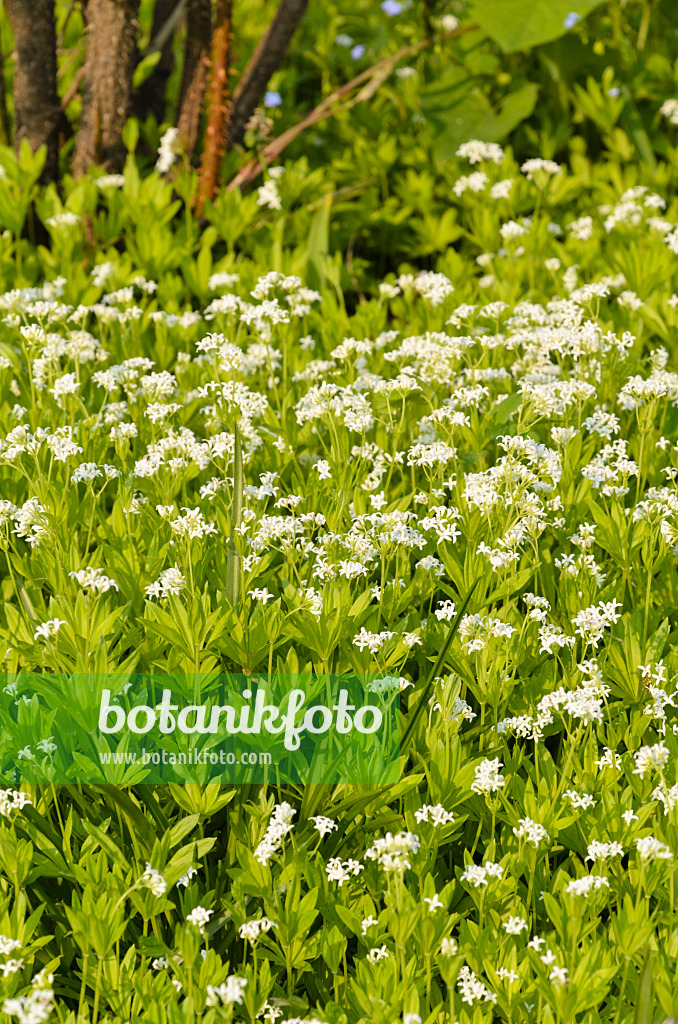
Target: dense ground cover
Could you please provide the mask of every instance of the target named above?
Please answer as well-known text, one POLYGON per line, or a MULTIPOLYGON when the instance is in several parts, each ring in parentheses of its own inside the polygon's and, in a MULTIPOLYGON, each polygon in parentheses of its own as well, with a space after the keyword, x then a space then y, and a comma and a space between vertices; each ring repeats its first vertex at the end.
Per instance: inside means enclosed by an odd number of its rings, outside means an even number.
MULTIPOLYGON (((448 51, 436 46, 386 92, 304 140, 244 193, 224 190, 199 220, 192 206, 197 176, 163 144, 160 169, 153 169, 162 126, 129 122, 125 171, 38 187, 41 157, 1 150, 0 497, 0 652, 4 671, 0 755, 0 993, 5 1020, 155 1022, 255 1020, 333 1024, 648 1023, 676 1014, 678 804, 676 691, 678 374, 676 367, 678 204, 675 198, 676 64, 662 6, 604 6, 563 41, 502 57, 486 36, 468 36, 455 73, 501 115, 501 87, 539 85, 543 99, 492 140, 456 139, 457 100, 483 124, 483 101, 461 93, 442 118, 432 82, 448 51), (402 724, 401 781, 388 786, 146 785, 124 764, 116 784, 70 786, 28 785, 13 764, 49 771, 57 746, 37 738, 60 704, 48 687, 39 699, 26 673, 226 672, 367 674, 374 694, 399 695, 402 724)), ((363 44, 376 57, 418 39, 397 3, 363 40, 363 22, 336 8, 322 34, 313 18, 272 88, 306 103, 331 93, 363 44)))
MULTIPOLYGON (((389 789, 152 787, 6 791, 0 853, 5 880, 3 982, 6 1009, 26 1020, 38 1004, 66 1020, 69 1004, 111 1020, 248 1019, 405 1020, 631 1020, 642 993, 643 962, 649 963, 662 1011, 674 1011, 676 798, 673 706, 678 376, 667 367, 678 299, 672 290, 677 211, 660 195, 603 167, 587 178, 539 159, 519 166, 495 144, 468 143, 451 199, 467 239, 432 271, 390 278, 350 316, 330 281, 317 293, 293 272, 314 256, 278 248, 276 271, 228 254, 212 265, 209 227, 196 263, 163 272, 187 225, 161 222, 172 188, 155 175, 79 184, 66 213, 39 208, 52 238, 39 257, 67 274, 2 295, 4 580, 3 639, 6 671, 316 670, 376 672, 401 695, 405 723, 422 707, 403 758, 402 782, 389 789), (244 438, 240 597, 232 607, 224 589, 233 487, 234 423, 244 438), (101 237, 109 224, 128 235, 124 252, 102 244, 91 267, 85 257, 88 217, 101 237), (167 235, 155 259, 136 252, 131 213, 167 235), (431 694, 424 684, 472 584, 470 602, 431 694)), ((252 202, 270 201, 294 184, 275 170, 252 202)), ((50 751, 26 745, 22 756, 49 761, 50 751)))

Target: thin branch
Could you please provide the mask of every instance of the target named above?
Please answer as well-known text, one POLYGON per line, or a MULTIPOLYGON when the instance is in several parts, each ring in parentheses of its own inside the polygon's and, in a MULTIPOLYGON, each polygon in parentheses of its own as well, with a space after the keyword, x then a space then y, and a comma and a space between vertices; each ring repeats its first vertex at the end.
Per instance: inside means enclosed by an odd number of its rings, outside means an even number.
POLYGON ((154 52, 161 51, 170 38, 179 23, 185 12, 185 5, 184 0, 179 0, 174 9, 170 15, 151 40, 145 54, 148 55, 154 52))
POLYGON ((76 96, 85 73, 85 68, 83 64, 77 71, 68 90, 64 95, 61 101, 61 107, 62 111, 65 111, 70 103, 76 96))
MULTIPOLYGON (((395 54, 366 69, 345 85, 336 90, 322 101, 300 122, 269 143, 260 154, 252 157, 229 183, 226 190, 241 188, 252 181, 260 174, 264 167, 277 158, 284 149, 310 126, 328 117, 349 110, 358 103, 369 99, 392 72, 397 64, 403 59, 416 54, 429 47, 434 41, 427 39, 404 47, 395 54), (367 83, 361 91, 339 106, 335 105, 364 83, 367 83)), ((470 25, 445 34, 439 39, 448 40, 478 29, 478 25, 470 25)))

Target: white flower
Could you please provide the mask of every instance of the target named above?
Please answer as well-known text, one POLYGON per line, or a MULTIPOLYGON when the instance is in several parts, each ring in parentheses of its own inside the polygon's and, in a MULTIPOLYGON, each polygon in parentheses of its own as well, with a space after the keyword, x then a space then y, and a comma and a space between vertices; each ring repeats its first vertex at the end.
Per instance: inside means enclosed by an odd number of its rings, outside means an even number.
POLYGON ((455 819, 453 813, 446 810, 441 803, 436 805, 424 805, 413 813, 418 823, 425 822, 429 822, 435 826, 453 823, 455 819))
POLYGON ((239 933, 240 937, 248 940, 250 943, 255 944, 261 934, 269 931, 272 927, 276 927, 273 921, 265 917, 260 918, 256 918, 244 923, 240 926, 239 933))
POLYGON ((656 744, 649 746, 644 746, 634 753, 634 758, 636 766, 633 771, 633 774, 638 774, 642 778, 647 771, 657 770, 661 772, 669 759, 670 753, 662 741, 656 744))
POLYGON ((517 935, 528 928, 528 922, 519 917, 515 916, 511 916, 507 921, 503 923, 503 927, 507 934, 517 935))
POLYGON ((371 949, 367 955, 366 959, 371 963, 376 963, 383 959, 388 958, 390 955, 385 944, 380 947, 371 949))
POLYGON ((278 850, 282 844, 284 836, 293 828, 292 819, 296 812, 289 803, 284 802, 275 806, 265 834, 254 853, 254 858, 264 865, 267 865, 270 859, 278 850))
POLYGON ((503 875, 504 869, 502 865, 487 860, 483 865, 469 864, 466 866, 461 876, 461 881, 466 881, 471 884, 476 888, 482 885, 487 885, 491 878, 501 879, 503 875))
POLYGON ((197 870, 191 865, 184 874, 177 880, 177 885, 181 885, 187 888, 191 879, 191 878, 197 875, 197 870))
POLYGON ((435 611, 435 615, 438 620, 450 621, 453 617, 455 613, 455 603, 451 600, 448 599, 440 603, 439 607, 435 611))
POLYGON ((34 632, 34 639, 48 639, 57 633, 61 626, 67 624, 65 620, 55 618, 38 625, 34 632))
POLYGON ((4 817, 9 817, 14 810, 20 810, 26 805, 32 805, 32 800, 29 795, 21 791, 9 789, 3 790, 0 789, 0 814, 4 817))
POLYGON ((437 894, 432 897, 424 897, 424 902, 428 904, 429 912, 433 912, 439 909, 443 909, 444 905, 437 894))
POLYGON ((669 847, 652 836, 640 839, 636 839, 636 847, 639 855, 642 861, 665 860, 671 860, 673 856, 669 847))
POLYGON ((472 1006, 476 1003, 485 1002, 490 1002, 494 1003, 498 1000, 496 993, 492 993, 480 980, 475 974, 467 965, 463 965, 459 972, 457 984, 461 997, 462 1002, 472 1006))
POLYGON ((372 846, 364 854, 369 859, 377 860, 383 869, 387 872, 396 871, 401 872, 411 868, 411 856, 417 853, 421 845, 418 836, 409 832, 401 832, 396 835, 388 832, 384 838, 375 840, 372 846))
POLYGON ((526 160, 521 166, 521 170, 526 176, 528 180, 533 180, 535 174, 541 172, 546 175, 554 175, 560 173, 562 169, 558 164, 553 161, 540 158, 526 160))
POLYGON ((85 569, 69 572, 69 576, 75 579, 78 584, 85 590, 97 593, 105 593, 112 588, 119 590, 117 582, 104 574, 102 570, 89 567, 85 569))
POLYGON ((502 162, 504 154, 502 148, 495 143, 488 143, 477 140, 471 140, 462 144, 458 149, 456 155, 462 158, 468 159, 471 164, 487 160, 499 164, 502 162))
POLYGON ((266 207, 277 211, 282 209, 282 202, 278 187, 274 180, 269 180, 257 189, 257 205, 266 207))
POLYGON ((500 234, 504 241, 512 240, 523 236, 527 233, 526 228, 515 221, 511 220, 503 224, 500 228, 500 234))
POLYGON ((76 394, 80 386, 75 373, 67 373, 55 380, 54 387, 49 389, 49 393, 54 395, 56 401, 59 408, 63 408, 62 400, 64 396, 76 394))
POLYGON ((229 976, 226 981, 218 986, 206 985, 206 1006, 213 1007, 220 1005, 242 1004, 244 997, 244 991, 248 983, 248 979, 235 976, 229 976))
POLYGON ((50 227, 57 228, 68 227, 77 225, 80 221, 80 216, 70 211, 64 211, 47 219, 45 223, 50 227))
POLYGON ((204 933, 205 927, 213 913, 213 910, 209 910, 200 906, 196 906, 186 917, 186 922, 189 924, 199 928, 202 934, 204 933))
POLYGON ((97 187, 103 190, 111 188, 121 188, 125 183, 125 179, 123 174, 104 174, 95 179, 95 183, 97 187))
POLYGON ((594 840, 588 845, 586 860, 605 860, 611 857, 622 856, 624 852, 621 844, 615 841, 607 842, 601 842, 594 840))
POLYGON ((566 887, 566 892, 573 895, 587 897, 592 891, 596 891, 603 887, 609 887, 609 883, 607 878, 603 876, 593 875, 587 875, 577 879, 571 880, 566 887))
POLYGON ((154 896, 161 896, 167 891, 167 883, 162 875, 157 869, 153 868, 149 862, 146 862, 146 868, 141 878, 141 884, 151 889, 154 896))
POLYGON ((201 510, 197 508, 193 509, 183 507, 182 510, 186 514, 170 521, 170 525, 174 533, 181 537, 185 537, 190 539, 197 538, 202 538, 208 535, 217 533, 217 527, 213 522, 206 521, 201 510))
POLYGON ((176 160, 177 155, 174 148, 178 135, 178 128, 170 127, 165 132, 161 139, 157 152, 159 156, 155 166, 156 171, 161 174, 166 174, 176 160))
POLYGON ((315 827, 322 837, 337 829, 337 823, 331 818, 320 815, 311 817, 311 820, 315 823, 315 827))
POLYGON ((668 119, 671 124, 678 125, 678 99, 670 98, 665 101, 660 109, 660 114, 664 117, 668 119))
POLYGON ((350 859, 346 861, 342 862, 340 858, 330 858, 327 862, 325 868, 327 876, 329 881, 336 881, 340 888, 353 877, 357 876, 363 870, 363 866, 360 862, 350 859))
POLYGON ((168 569, 163 571, 155 582, 147 586, 145 591, 148 598, 159 597, 166 598, 171 595, 179 594, 186 587, 186 580, 175 563, 174 567, 168 569))
POLYGON ((479 794, 487 794, 495 792, 505 785, 505 781, 500 773, 500 769, 504 764, 497 758, 493 759, 484 759, 475 769, 475 779, 471 786, 472 791, 479 794))
MULTIPOLYGON (((48 1019, 52 1011, 54 1002, 53 974, 46 974, 44 970, 33 976, 30 993, 5 1000, 3 1004, 3 1012, 9 1015, 18 1016, 20 1024, 40 1024, 48 1019)), ((23 966, 22 960, 15 962, 23 966)))
POLYGON ((536 848, 540 842, 549 840, 549 836, 545 828, 540 824, 527 817, 519 820, 519 825, 513 828, 513 833, 519 838, 525 838, 530 844, 536 848))

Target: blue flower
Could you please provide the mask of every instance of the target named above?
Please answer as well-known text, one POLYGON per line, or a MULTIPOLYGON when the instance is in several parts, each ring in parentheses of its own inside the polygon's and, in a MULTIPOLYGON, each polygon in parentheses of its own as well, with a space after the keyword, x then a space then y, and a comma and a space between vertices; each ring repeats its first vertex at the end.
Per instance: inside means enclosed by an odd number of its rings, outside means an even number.
POLYGON ((620 93, 620 89, 617 87, 613 87, 615 88, 610 88, 606 94, 610 97, 615 98, 619 97, 620 93))
POLYGON ((397 0, 383 0, 380 6, 386 15, 390 17, 399 15, 403 9, 403 4, 397 0))
POLYGON ((265 93, 264 102, 264 106, 268 108, 279 107, 282 103, 282 98, 279 92, 275 91, 269 91, 265 93))
POLYGON ((353 47, 350 52, 351 58, 354 60, 360 60, 364 55, 366 51, 366 46, 361 44, 360 44, 353 47))
POLYGON ((580 14, 573 12, 569 12, 565 18, 563 23, 565 28, 569 30, 573 28, 581 18, 580 14))

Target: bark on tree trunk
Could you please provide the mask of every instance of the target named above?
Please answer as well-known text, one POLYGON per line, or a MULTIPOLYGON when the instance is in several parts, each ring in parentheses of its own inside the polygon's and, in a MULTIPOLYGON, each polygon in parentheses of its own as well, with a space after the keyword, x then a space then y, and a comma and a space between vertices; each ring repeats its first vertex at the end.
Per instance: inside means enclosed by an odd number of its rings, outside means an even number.
POLYGON ((87 53, 85 63, 83 106, 80 126, 77 134, 73 170, 76 176, 85 173, 92 164, 97 163, 110 170, 120 170, 126 156, 121 134, 130 110, 132 77, 134 69, 139 0, 89 0, 86 7, 87 27, 87 53))
POLYGON ((219 174, 219 166, 227 144, 230 119, 230 111, 228 81, 231 56, 233 0, 218 0, 216 14, 216 26, 213 33, 210 66, 210 77, 207 124, 200 168, 196 207, 198 214, 202 214, 205 202, 214 198, 218 186, 219 174))
POLYGON ((209 71, 212 31, 211 0, 188 0, 186 14, 187 34, 185 48, 185 61, 183 71, 177 120, 178 136, 178 145, 191 157, 194 153, 197 142, 209 71))
POLYGON ((56 84, 57 60, 54 0, 6 0, 6 8, 14 34, 16 58, 14 77, 15 139, 17 149, 25 137, 34 151, 44 144, 47 148, 47 157, 42 177, 44 181, 56 180, 58 173, 58 129, 61 113, 56 84))
POLYGON ((241 141, 247 123, 264 96, 267 85, 272 75, 282 63, 294 33, 303 18, 309 0, 280 0, 280 4, 268 29, 248 64, 233 97, 229 143, 229 148, 241 141))

